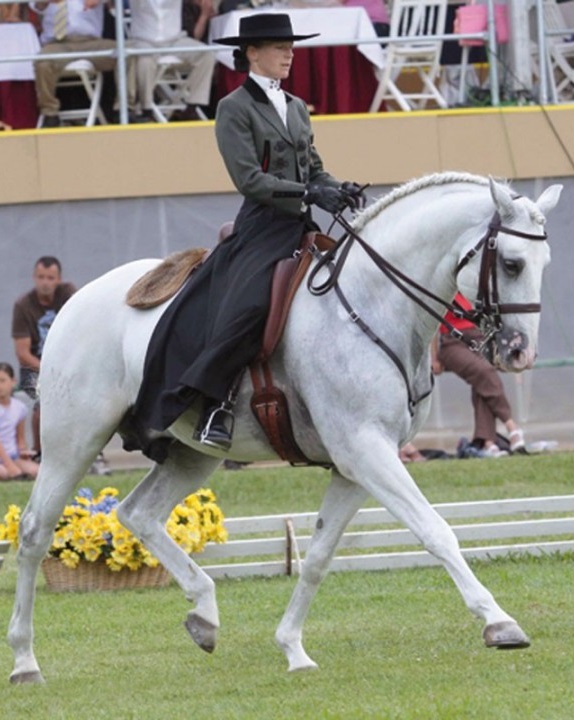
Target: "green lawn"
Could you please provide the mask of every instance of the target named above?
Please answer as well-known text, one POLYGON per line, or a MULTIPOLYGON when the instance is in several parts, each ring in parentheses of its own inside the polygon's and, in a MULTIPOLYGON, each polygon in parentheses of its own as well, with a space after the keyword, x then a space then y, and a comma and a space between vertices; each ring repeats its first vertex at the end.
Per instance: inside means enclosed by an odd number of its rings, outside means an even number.
MULTIPOLYGON (((150 720, 173 718, 248 720, 382 719, 403 720, 571 720, 574 701, 572 685, 572 595, 574 564, 572 556, 475 563, 476 574, 533 639, 530 650, 503 652, 483 648, 480 623, 470 615, 446 573, 439 568, 384 572, 330 574, 323 584, 306 624, 306 649, 321 668, 316 672, 287 674, 285 660, 272 637, 294 586, 294 578, 255 579, 217 582, 222 628, 216 653, 207 656, 194 646, 181 625, 189 606, 178 588, 111 593, 51 594, 39 583, 36 619, 36 651, 48 684, 42 687, 10 686, 7 681, 13 663, 7 643, 0 641, 0 715, 11 720, 103 718, 150 720)), ((494 460, 436 461, 411 467, 426 495, 434 502, 572 493, 573 454, 494 460)), ((218 472, 211 483, 227 516, 316 510, 328 475, 320 469, 247 468, 239 472, 218 472)), ((10 552, 0 575, 0 624, 3 636, 12 607, 15 576, 14 554, 10 552)), ((0 513, 12 502, 23 505, 31 487, 25 483, 0 483, 0 513)), ((142 473, 119 473, 110 478, 86 478, 85 484, 96 489, 108 484, 116 485, 124 495, 142 473)))

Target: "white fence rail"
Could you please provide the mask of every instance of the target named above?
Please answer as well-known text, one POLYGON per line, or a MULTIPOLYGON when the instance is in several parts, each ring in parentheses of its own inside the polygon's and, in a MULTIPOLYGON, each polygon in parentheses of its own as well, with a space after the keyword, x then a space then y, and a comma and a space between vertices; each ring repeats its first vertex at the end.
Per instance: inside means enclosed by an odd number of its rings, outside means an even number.
MULTIPOLYGON (((574 552, 574 516, 566 514, 574 512, 574 495, 458 503, 439 504, 434 506, 438 513, 448 521, 466 520, 463 524, 451 523, 465 557, 487 559, 501 556, 574 552), (486 523, 487 518, 500 518, 486 523)), ((228 542, 221 545, 210 545, 196 558, 212 578, 282 575, 299 572, 303 555, 307 549, 318 517, 317 512, 300 514, 234 518, 224 521, 230 536, 228 542)), ((359 510, 339 544, 331 569, 335 571, 392 569, 437 565, 438 561, 426 551, 409 549, 420 542, 406 529, 397 529, 397 522, 387 510, 376 508, 359 510), (383 552, 368 553, 375 547, 383 552), (366 529, 375 525, 384 528, 366 529)))
POLYGON ((8 541, 0 541, 0 568, 1 568, 3 564, 4 558, 3 556, 7 553, 10 547, 10 542, 8 541))

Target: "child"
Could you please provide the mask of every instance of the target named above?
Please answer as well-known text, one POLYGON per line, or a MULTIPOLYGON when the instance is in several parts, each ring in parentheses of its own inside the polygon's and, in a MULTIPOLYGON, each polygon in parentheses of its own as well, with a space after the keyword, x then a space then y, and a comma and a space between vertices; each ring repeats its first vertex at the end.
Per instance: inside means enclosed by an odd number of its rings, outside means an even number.
POLYGON ((0 481, 28 476, 35 478, 39 467, 37 463, 30 459, 32 454, 26 447, 25 432, 25 421, 27 413, 27 409, 23 402, 11 396, 16 384, 14 371, 11 365, 0 361, 0 481))

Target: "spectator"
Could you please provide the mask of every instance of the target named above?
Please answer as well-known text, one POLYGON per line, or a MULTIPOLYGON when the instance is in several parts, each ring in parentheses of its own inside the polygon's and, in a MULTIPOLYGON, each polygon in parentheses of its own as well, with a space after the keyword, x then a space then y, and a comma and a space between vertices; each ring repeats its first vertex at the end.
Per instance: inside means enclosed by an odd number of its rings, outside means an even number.
POLYGON ((390 30, 390 16, 386 4, 384 0, 341 0, 341 4, 347 7, 355 7, 359 6, 364 7, 372 23, 376 33, 380 37, 388 37, 390 30))
MULTIPOLYGON (((459 340, 448 335, 448 329, 441 325, 440 330, 432 346, 432 366, 434 374, 438 375, 444 370, 454 372, 472 387, 471 397, 474 413, 474 434, 468 455, 487 457, 501 457, 509 454, 498 446, 496 429, 497 418, 503 423, 508 433, 509 448, 512 453, 525 451, 525 446, 523 432, 512 418, 511 408, 497 370, 479 353, 471 351, 467 345, 459 340)), ((482 340, 482 336, 478 328, 470 321, 448 312, 444 318, 462 333, 466 339, 482 340)), ((472 309, 472 305, 465 297, 458 293, 455 299, 466 311, 472 309)), ((467 448, 459 448, 459 454, 464 453, 467 448)))
POLYGON ((20 3, 11 3, 9 4, 0 5, 0 22, 21 22, 22 20, 20 13, 20 3))
MULTIPOLYGON (((185 12, 186 26, 192 30, 193 37, 189 36, 183 28, 183 0, 139 0, 131 4, 131 14, 130 47, 139 49, 173 47, 182 48, 199 47, 203 44, 199 39, 205 37, 209 20, 214 13, 212 0, 198 0, 186 4, 185 12)), ((201 120, 196 107, 209 105, 215 60, 215 55, 208 51, 181 54, 180 58, 184 69, 188 74, 184 89, 185 110, 180 113, 178 119, 183 120, 201 120)), ((143 117, 149 119, 155 119, 152 110, 154 86, 157 74, 157 65, 158 55, 143 55, 137 57, 135 71, 137 95, 143 117)))
POLYGON ((27 448, 25 424, 28 411, 24 403, 19 399, 12 397, 16 382, 13 367, 7 363, 0 361, 0 480, 21 479, 27 476, 36 478, 39 465, 31 459, 33 453, 27 448))
MULTIPOLYGON (((103 38, 104 8, 104 0, 48 0, 44 2, 30 2, 31 8, 41 16, 42 24, 40 39, 42 46, 40 54, 45 55, 68 52, 86 52, 104 50, 115 50, 116 44, 114 40, 103 38)), ((35 61, 37 103, 40 113, 43 117, 43 127, 57 127, 61 125, 59 116, 60 102, 56 93, 57 82, 70 60, 57 60, 35 61)), ((89 59, 96 69, 103 72, 115 70, 116 66, 114 57, 93 57, 89 59)))
POLYGON ((20 365, 20 387, 35 403, 32 419, 33 437, 35 451, 39 454, 41 450, 39 427, 40 410, 37 394, 38 377, 42 353, 47 334, 58 312, 75 291, 75 287, 70 283, 63 283, 61 279, 61 264, 57 258, 50 256, 43 256, 36 261, 33 274, 34 288, 17 300, 13 308, 12 335, 15 345, 15 352, 20 365))

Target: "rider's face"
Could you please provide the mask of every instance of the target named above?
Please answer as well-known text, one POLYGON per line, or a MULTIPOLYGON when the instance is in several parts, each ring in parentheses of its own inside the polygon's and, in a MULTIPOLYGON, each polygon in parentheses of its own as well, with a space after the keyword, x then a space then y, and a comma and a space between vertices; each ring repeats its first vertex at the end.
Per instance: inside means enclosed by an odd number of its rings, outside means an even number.
POLYGON ((289 41, 277 41, 266 42, 259 46, 248 46, 247 53, 251 70, 256 74, 273 79, 284 79, 288 77, 290 71, 293 58, 293 42, 289 41))

